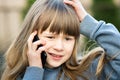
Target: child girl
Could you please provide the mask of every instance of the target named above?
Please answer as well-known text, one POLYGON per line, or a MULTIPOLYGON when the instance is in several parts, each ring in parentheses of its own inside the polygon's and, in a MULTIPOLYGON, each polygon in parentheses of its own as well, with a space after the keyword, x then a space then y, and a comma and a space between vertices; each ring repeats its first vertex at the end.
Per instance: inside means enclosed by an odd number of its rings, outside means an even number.
POLYGON ((13 43, 8 50, 5 55, 6 62, 5 67, 4 74, 3 72, 2 80, 119 80, 120 78, 120 68, 119 70, 120 64, 120 34, 117 29, 113 25, 109 23, 107 24, 103 21, 98 21, 96 20, 91 16, 87 13, 79 1, 80 0, 65 0, 67 1, 59 0, 36 0, 36 1, 31 8, 26 17, 22 25, 23 29, 20 34, 13 43), (91 52, 88 54, 84 56, 78 61, 77 57, 76 59, 78 48, 78 43, 80 36, 81 33, 92 40, 96 41, 103 49, 95 49, 91 52), (47 57, 45 65, 42 64, 42 62, 41 55, 43 51, 46 52, 47 57), (33 40, 37 34, 39 40, 33 42, 33 40), (41 48, 37 46, 42 45, 41 48))

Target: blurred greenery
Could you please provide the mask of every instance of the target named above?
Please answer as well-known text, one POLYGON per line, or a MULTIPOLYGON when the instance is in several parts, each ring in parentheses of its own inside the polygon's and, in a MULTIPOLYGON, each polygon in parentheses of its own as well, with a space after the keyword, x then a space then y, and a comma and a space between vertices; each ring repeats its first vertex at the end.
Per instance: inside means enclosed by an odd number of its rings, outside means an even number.
POLYGON ((120 32, 120 21, 119 23, 120 19, 120 8, 115 5, 113 1, 114 0, 93 0, 93 4, 91 8, 91 10, 93 14, 94 17, 98 20, 104 20, 105 22, 114 24, 118 29, 120 32))
POLYGON ((28 11, 31 6, 36 0, 27 0, 27 4, 24 10, 23 11, 23 18, 24 18, 28 11))

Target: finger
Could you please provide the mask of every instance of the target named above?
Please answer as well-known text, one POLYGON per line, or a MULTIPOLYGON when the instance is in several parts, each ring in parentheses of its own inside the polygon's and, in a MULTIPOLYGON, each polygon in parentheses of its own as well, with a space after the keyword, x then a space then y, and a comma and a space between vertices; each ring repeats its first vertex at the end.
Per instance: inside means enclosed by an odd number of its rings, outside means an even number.
POLYGON ((37 48, 45 45, 47 43, 43 40, 41 39, 39 40, 34 42, 33 45, 33 49, 36 50, 37 50, 37 48))
POLYGON ((65 3, 69 5, 72 5, 74 8, 75 5, 74 0, 64 0, 64 4, 65 3))
POLYGON ((35 45, 45 45, 47 43, 43 40, 42 39, 38 40, 32 43, 35 45))
POLYGON ((34 37, 37 33, 37 31, 34 31, 29 37, 27 43, 28 41, 28 47, 31 48, 32 46, 33 41, 34 37))
POLYGON ((45 47, 39 47, 37 51, 35 51, 39 54, 41 54, 44 50, 45 52, 45 47))

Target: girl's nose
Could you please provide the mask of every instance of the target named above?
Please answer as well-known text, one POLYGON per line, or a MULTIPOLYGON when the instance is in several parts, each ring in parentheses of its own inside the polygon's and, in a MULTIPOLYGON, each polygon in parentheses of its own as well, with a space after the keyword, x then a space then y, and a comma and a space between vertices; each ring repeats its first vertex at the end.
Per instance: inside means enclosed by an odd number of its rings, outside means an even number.
POLYGON ((61 40, 56 40, 55 44, 54 49, 58 51, 63 51, 64 47, 63 41, 61 40))

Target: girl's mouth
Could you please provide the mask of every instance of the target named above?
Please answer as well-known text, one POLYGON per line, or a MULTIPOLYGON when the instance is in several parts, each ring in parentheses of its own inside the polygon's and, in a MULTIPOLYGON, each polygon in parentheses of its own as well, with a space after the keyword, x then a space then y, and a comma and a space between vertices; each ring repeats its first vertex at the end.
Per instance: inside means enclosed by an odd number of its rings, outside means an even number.
POLYGON ((51 53, 48 54, 52 57, 52 59, 56 60, 60 60, 63 56, 64 55, 58 55, 51 53))

